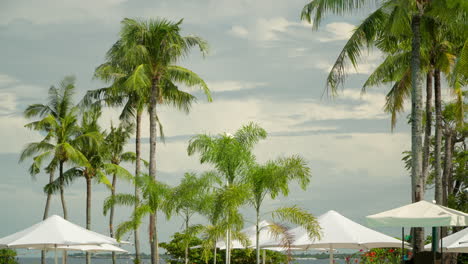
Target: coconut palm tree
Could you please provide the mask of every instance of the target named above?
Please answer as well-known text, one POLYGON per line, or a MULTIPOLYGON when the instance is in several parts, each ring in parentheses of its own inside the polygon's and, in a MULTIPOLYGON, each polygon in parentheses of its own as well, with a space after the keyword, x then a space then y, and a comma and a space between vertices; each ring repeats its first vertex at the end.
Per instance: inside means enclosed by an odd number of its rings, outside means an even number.
POLYGON ((216 211, 215 218, 220 218, 227 222, 227 239, 226 262, 229 264, 230 258, 230 231, 235 223, 239 222, 237 209, 246 201, 247 195, 243 188, 239 186, 249 165, 254 161, 252 150, 256 143, 267 136, 267 132, 255 123, 249 123, 236 131, 234 135, 225 133, 214 136, 203 134, 195 136, 191 139, 187 150, 189 155, 200 153, 200 163, 210 163, 215 167, 219 177, 224 178, 227 184, 218 191, 217 206, 220 210, 216 211))
MULTIPOLYGON (((291 156, 293 157, 283 158, 273 161, 269 161, 265 164, 253 164, 248 170, 246 174, 245 180, 246 185, 250 192, 249 203, 254 207, 256 214, 256 218, 255 222, 256 226, 256 250, 257 264, 260 264, 260 250, 259 243, 261 208, 264 199, 268 196, 274 199, 280 194, 287 196, 289 193, 289 183, 292 181, 297 181, 304 190, 310 181, 310 169, 302 158, 298 156, 291 156)), ((301 218, 293 217, 293 219, 299 219, 301 218)), ((299 223, 304 225, 304 222, 299 223)), ((285 213, 287 211, 283 209, 285 213)))
MULTIPOLYGON (((45 187, 46 191, 52 193, 58 190, 61 185, 68 185, 80 178, 84 178, 86 182, 86 228, 91 231, 92 185, 92 181, 95 180, 106 185, 112 189, 112 185, 106 175, 111 175, 129 180, 133 177, 126 169, 110 161, 110 151, 104 143, 105 136, 98 124, 98 120, 101 115, 101 108, 94 108, 82 114, 82 119, 80 128, 80 133, 88 136, 87 140, 84 140, 77 144, 77 148, 88 161, 85 165, 73 167, 69 169, 60 177, 45 187)), ((86 263, 91 264, 90 254, 86 253, 86 263)))
MULTIPOLYGON (((133 69, 125 82, 135 92, 135 88, 148 87, 147 93, 149 100, 148 108, 150 123, 150 157, 149 174, 156 180, 156 151, 157 129, 158 124, 157 109, 158 104, 168 104, 180 109, 189 111, 193 97, 187 97, 187 93, 182 93, 174 83, 181 83, 190 87, 200 87, 211 101, 210 93, 206 84, 200 77, 190 70, 176 65, 180 60, 188 54, 192 47, 198 46, 204 55, 208 47, 206 42, 197 36, 181 36, 180 27, 182 20, 174 23, 163 19, 151 20, 147 21, 127 18, 122 21, 122 28, 120 34, 120 38, 114 45, 108 53, 108 60, 118 62, 123 65, 125 69, 133 69), (168 96, 172 99, 165 101, 168 96)), ((153 264, 159 263, 159 255, 156 225, 156 215, 150 214, 150 245, 153 264)))

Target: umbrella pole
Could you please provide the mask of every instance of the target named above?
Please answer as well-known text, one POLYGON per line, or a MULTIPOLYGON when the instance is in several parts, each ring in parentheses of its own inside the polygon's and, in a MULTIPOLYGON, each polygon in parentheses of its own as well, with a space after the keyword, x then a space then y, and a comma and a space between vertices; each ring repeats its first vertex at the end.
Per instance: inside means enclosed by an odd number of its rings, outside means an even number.
POLYGON ((404 238, 404 227, 402 227, 402 247, 401 256, 402 260, 401 258, 401 263, 404 264, 404 241, 405 243, 404 238))
POLYGON ((432 247, 431 249, 433 253, 433 263, 435 264, 436 260, 436 255, 438 247, 438 231, 437 227, 432 227, 432 247))
POLYGON ((62 264, 65 264, 66 252, 66 250, 63 250, 62 259, 62 264))
POLYGON ((54 258, 55 262, 55 264, 58 264, 57 250, 57 246, 55 244, 55 249, 54 250, 55 254, 54 258))
POLYGON ((332 264, 334 263, 334 258, 333 249, 333 245, 330 245, 330 254, 329 252, 330 259, 329 263, 332 264))
POLYGON ((263 252, 263 256, 262 263, 265 264, 266 262, 266 251, 264 248, 263 252))
POLYGON ((444 264, 443 246, 442 228, 441 226, 440 228, 440 242, 441 258, 441 264, 444 264))

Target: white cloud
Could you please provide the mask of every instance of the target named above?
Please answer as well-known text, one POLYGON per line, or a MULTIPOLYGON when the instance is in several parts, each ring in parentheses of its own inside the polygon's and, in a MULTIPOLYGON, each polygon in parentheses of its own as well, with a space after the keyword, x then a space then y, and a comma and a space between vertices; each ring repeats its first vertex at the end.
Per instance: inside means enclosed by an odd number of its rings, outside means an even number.
POLYGON ((40 136, 37 132, 31 131, 24 127, 25 124, 29 123, 29 121, 21 117, 15 116, 0 116, 0 138, 2 138, 0 153, 17 153, 21 151, 25 145, 30 142, 34 142, 40 140, 40 136))
MULTIPOLYGON (((356 68, 348 61, 345 65, 345 72, 348 74, 363 74, 368 75, 374 71, 378 66, 382 60, 382 53, 378 51, 371 51, 364 54, 358 63, 356 68)), ((327 73, 329 73, 333 66, 334 62, 328 61, 322 60, 324 59, 320 59, 312 63, 313 67, 321 70, 327 73)))
POLYGON ((250 89, 259 87, 267 85, 267 83, 261 82, 250 82, 230 81, 220 81, 218 82, 208 82, 208 86, 211 90, 215 92, 220 91, 234 91, 239 90, 250 89))
POLYGON ((320 43, 321 42, 326 42, 343 40, 347 40, 351 36, 355 26, 351 24, 343 22, 333 22, 335 23, 330 23, 325 26, 325 30, 327 34, 326 37, 323 37, 319 38, 320 43))
POLYGON ((23 20, 30 21, 37 24, 52 24, 64 22, 95 20, 110 22, 115 22, 123 17, 123 10, 120 5, 128 0, 101 0, 97 1, 93 0, 70 0, 66 1, 60 0, 43 0, 41 1, 14 1, 14 4, 10 4, 3 7, 0 11, 0 24, 7 24, 15 20, 23 20))
POLYGON ((16 79, 8 75, 0 73, 0 87, 3 87, 11 85, 18 82, 16 79))
POLYGON ((248 38, 255 41, 270 41, 279 40, 279 33, 285 33, 293 27, 305 28, 309 28, 312 26, 306 22, 293 22, 283 17, 273 17, 271 18, 259 18, 252 23, 247 26, 234 25, 228 32, 232 35, 242 38, 248 38))
POLYGON ((0 92, 0 115, 11 114, 16 108, 16 98, 15 94, 9 93, 4 93, 0 92))
POLYGON ((248 36, 249 32, 245 27, 241 26, 232 26, 231 30, 229 32, 231 35, 242 38, 246 38, 248 36))

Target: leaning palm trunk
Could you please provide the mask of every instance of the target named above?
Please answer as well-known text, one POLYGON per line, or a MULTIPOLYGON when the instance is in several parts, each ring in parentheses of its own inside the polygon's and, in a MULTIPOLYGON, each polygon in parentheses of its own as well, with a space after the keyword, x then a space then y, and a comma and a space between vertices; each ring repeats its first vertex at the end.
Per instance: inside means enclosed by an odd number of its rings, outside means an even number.
MULTIPOLYGON (((89 175, 85 175, 86 179, 86 229, 91 230, 91 197, 92 193, 91 186, 91 176, 89 175)), ((91 257, 90 253, 87 252, 86 255, 86 264, 91 264, 91 257)))
MULTIPOLYGON (((413 15, 411 25, 413 34, 412 47, 411 67, 412 79, 412 110, 411 114, 412 118, 411 122, 412 130, 412 168, 411 172, 412 186, 412 200, 415 202, 422 200, 422 173, 422 88, 420 84, 420 78, 419 74, 420 70, 420 52, 421 36, 420 32, 421 12, 413 15)), ((414 248, 415 252, 419 252, 423 250, 424 245, 423 228, 416 228, 415 231, 414 248)))
MULTIPOLYGON (((109 227, 110 237, 114 237, 113 223, 114 217, 115 209, 114 205, 112 205, 110 210, 109 223, 109 227)), ((113 175, 111 193, 111 197, 114 197, 115 195, 115 191, 117 179, 116 175, 115 174, 113 175)), ((116 253, 114 252, 112 252, 112 263, 115 264, 116 264, 116 253)))
MULTIPOLYGON (((156 107, 159 95, 158 91, 159 77, 154 77, 152 82, 149 111, 150 127, 150 149, 149 174, 156 182, 156 154, 157 132, 157 111, 156 107)), ((150 216, 149 220, 150 236, 151 262, 153 264, 159 264, 159 252, 157 232, 156 224, 157 222, 157 212, 153 212, 150 216)))
MULTIPOLYGON (((46 203, 44 211, 43 220, 45 220, 48 216, 49 211, 50 207, 50 202, 52 194, 51 193, 47 193, 46 203)), ((41 264, 46 264, 46 257, 44 249, 42 252, 41 250, 41 264)), ((54 171, 52 170, 50 170, 49 175, 49 184, 51 184, 54 180, 54 171)))
MULTIPOLYGON (((139 176, 141 172, 141 124, 142 112, 141 110, 137 110, 136 121, 136 149, 135 154, 136 152, 135 171, 135 176, 139 176)), ((139 231, 139 227, 135 227, 134 232, 135 254, 135 264, 139 264, 140 262, 140 252, 139 231)), ((139 201, 139 189, 137 184, 135 184, 135 191, 134 189, 136 200, 135 206, 135 210, 138 208, 139 204, 138 199, 139 201)))
POLYGON ((435 148, 434 152, 435 160, 435 199, 438 204, 443 204, 442 172, 441 153, 442 137, 442 107, 440 75, 440 71, 437 69, 435 69, 434 74, 435 111, 436 120, 435 121, 435 148))
POLYGON ((430 139, 432 131, 432 94, 433 84, 432 86, 433 74, 431 69, 426 76, 426 104, 425 108, 426 112, 426 118, 424 138, 422 169, 422 190, 425 191, 426 181, 427 181, 429 164, 430 148, 430 139))

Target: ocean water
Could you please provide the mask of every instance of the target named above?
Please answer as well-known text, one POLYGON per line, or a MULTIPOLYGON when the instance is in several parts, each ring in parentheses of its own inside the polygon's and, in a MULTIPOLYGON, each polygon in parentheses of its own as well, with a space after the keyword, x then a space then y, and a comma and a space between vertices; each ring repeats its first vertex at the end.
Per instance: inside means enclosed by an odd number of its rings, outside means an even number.
MULTIPOLYGON (((298 264, 328 264, 330 260, 326 259, 315 260, 311 259, 297 259, 292 262, 298 264)), ((29 258, 23 257, 18 259, 20 264, 40 264, 40 258, 35 258, 31 257, 29 258)), ((67 264, 84 264, 86 259, 80 258, 68 258, 67 264)), ((108 259, 93 258, 91 262, 93 264, 110 264, 112 260, 108 259)), ((117 259, 117 264, 133 264, 132 260, 128 259, 117 259)), ((54 264, 54 258, 47 258, 47 264, 54 264)), ((143 264, 150 264, 150 259, 143 259, 143 264)), ((344 264, 344 260, 336 260, 335 263, 338 264, 344 264)), ((165 263, 163 259, 161 259, 161 264, 165 263)), ((61 264, 61 260, 59 257, 59 264, 61 264)))

